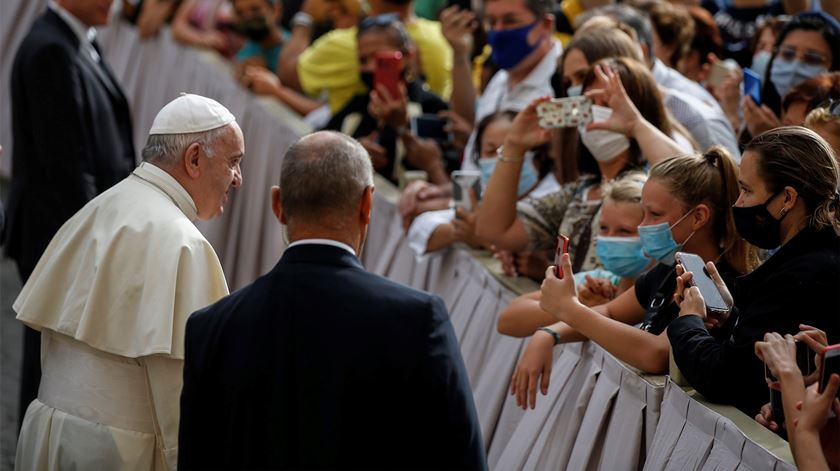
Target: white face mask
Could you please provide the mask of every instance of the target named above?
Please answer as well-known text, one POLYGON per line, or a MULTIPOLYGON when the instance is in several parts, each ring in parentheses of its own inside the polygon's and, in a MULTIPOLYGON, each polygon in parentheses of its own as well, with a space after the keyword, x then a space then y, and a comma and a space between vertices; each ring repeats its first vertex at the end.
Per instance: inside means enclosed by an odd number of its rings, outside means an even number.
MULTIPOLYGON (((630 141, 625 135, 605 130, 597 130, 587 131, 584 124, 578 128, 581 140, 586 147, 596 160, 600 162, 607 162, 612 160, 625 151, 629 149, 630 145, 630 141)), ((593 121, 603 121, 609 118, 612 112, 610 108, 592 104, 591 108, 593 121)))

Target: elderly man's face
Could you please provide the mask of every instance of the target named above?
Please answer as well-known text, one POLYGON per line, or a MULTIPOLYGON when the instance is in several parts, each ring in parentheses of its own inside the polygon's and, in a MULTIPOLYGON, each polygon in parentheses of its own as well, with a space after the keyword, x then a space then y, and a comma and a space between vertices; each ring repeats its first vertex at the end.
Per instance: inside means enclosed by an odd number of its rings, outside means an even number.
POLYGON ((108 23, 112 0, 59 0, 58 3, 82 22, 88 26, 102 26, 108 23))
POLYGON ((226 136, 217 140, 214 144, 215 155, 211 158, 202 155, 200 166, 201 166, 200 189, 195 198, 199 219, 206 220, 220 215, 228 198, 228 193, 231 187, 239 187, 242 183, 240 164, 244 154, 244 141, 242 133, 237 123, 232 123, 226 136))

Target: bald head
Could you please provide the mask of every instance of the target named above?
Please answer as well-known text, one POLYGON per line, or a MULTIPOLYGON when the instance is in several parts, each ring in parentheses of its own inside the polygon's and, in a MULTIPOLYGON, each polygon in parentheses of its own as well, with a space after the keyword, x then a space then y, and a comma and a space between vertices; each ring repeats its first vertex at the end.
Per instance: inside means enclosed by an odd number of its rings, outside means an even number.
POLYGON ((321 131, 303 137, 288 149, 282 165, 280 183, 280 197, 286 222, 291 228, 299 224, 337 229, 356 217, 362 197, 368 187, 373 186, 373 170, 368 153, 357 141, 345 135, 330 131, 321 131))

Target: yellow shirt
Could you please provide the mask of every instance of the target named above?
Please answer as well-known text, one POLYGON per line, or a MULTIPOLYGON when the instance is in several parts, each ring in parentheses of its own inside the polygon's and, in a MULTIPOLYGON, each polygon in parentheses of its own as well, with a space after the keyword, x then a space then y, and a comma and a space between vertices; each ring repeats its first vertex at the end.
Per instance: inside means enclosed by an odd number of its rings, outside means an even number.
MULTIPOLYGON (((367 90, 360 78, 359 71, 356 36, 357 27, 332 30, 317 40, 299 56, 297 67, 300 83, 305 93, 316 97, 326 91, 330 107, 334 113, 339 110, 355 95, 363 93, 367 90)), ((405 25, 407 32, 414 42, 418 50, 420 65, 431 90, 445 100, 448 100, 451 90, 452 53, 450 46, 442 34, 440 22, 417 18, 405 25)))

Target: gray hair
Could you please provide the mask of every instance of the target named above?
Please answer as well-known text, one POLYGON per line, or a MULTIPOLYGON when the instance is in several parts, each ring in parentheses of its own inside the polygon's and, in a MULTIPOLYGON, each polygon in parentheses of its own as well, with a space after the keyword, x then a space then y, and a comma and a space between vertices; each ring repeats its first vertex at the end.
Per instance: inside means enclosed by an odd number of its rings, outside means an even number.
POLYGON ((648 50, 649 56, 653 58, 653 37, 651 20, 647 14, 631 6, 624 4, 610 4, 593 9, 581 14, 576 20, 577 27, 581 27, 591 19, 600 16, 606 16, 626 25, 636 31, 636 34, 641 43, 645 44, 648 50))
POLYGON ((320 131, 301 138, 287 150, 281 167, 280 188, 283 211, 292 226, 295 221, 332 226, 339 225, 357 209, 363 193, 366 188, 373 185, 373 168, 367 151, 355 140, 340 133, 329 131, 320 131))
POLYGON ((148 136, 146 144, 141 152, 142 159, 150 163, 169 165, 176 164, 190 145, 197 143, 201 146, 208 158, 215 157, 215 145, 217 141, 223 139, 228 133, 230 125, 226 125, 212 130, 194 133, 174 134, 157 134, 148 136))

